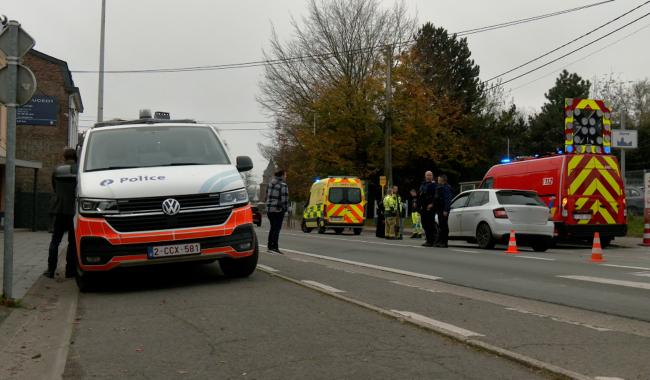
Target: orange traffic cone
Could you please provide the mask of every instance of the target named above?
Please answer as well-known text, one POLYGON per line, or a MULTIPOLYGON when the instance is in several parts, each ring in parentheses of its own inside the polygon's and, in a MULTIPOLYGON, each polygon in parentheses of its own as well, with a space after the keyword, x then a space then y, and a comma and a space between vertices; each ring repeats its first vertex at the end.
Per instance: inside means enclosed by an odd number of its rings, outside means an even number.
POLYGON ((605 261, 603 258, 603 254, 602 247, 601 245, 599 232, 595 232, 593 243, 591 258, 591 262, 601 262, 605 261))
POLYGON ((646 247, 650 246, 650 223, 645 223, 644 226, 643 241, 641 245, 646 247))
POLYGON ((515 231, 511 230, 510 234, 508 247, 505 253, 510 254, 518 254, 521 252, 519 252, 517 247, 515 235, 515 231))

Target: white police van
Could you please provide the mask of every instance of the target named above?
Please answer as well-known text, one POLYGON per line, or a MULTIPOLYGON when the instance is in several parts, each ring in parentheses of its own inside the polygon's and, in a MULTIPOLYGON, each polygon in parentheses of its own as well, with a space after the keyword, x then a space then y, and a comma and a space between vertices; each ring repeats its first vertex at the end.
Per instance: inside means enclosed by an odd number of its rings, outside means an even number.
POLYGON ((214 127, 188 120, 151 119, 150 112, 142 114, 140 119, 129 121, 112 121, 99 123, 86 132, 80 154, 78 180, 78 210, 75 219, 77 258, 77 283, 82 291, 87 290, 94 273, 108 271, 121 267, 190 261, 218 262, 225 275, 235 277, 247 277, 254 271, 258 260, 258 243, 253 227, 251 206, 240 172, 251 170, 253 166, 250 157, 242 156, 232 159, 214 127))

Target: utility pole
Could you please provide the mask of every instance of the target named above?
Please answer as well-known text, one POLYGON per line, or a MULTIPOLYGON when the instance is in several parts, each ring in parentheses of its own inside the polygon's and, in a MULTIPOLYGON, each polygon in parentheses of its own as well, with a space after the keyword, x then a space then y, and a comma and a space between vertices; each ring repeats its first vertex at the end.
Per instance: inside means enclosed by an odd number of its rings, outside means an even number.
POLYGON ((386 50, 386 73, 385 96, 385 109, 384 126, 385 148, 385 165, 384 172, 387 179, 387 184, 389 188, 393 186, 392 163, 392 148, 391 144, 392 130, 392 98, 391 75, 393 60, 393 51, 392 46, 388 46, 386 50))
MULTIPOLYGON (((4 235, 3 274, 3 298, 12 300, 13 278, 14 215, 15 207, 16 124, 16 108, 30 101, 36 89, 36 82, 33 72, 21 64, 21 59, 34 45, 34 40, 21 28, 19 23, 13 20, 8 22, 4 28, 0 30, 0 51, 4 53, 7 65, 0 70, 0 102, 6 106, 7 112, 6 153, 4 192, 4 235)), ((7 20, 3 18, 3 24, 7 20)))
POLYGON ((316 113, 314 113, 313 118, 313 134, 315 137, 316 133, 316 113))
POLYGON ((105 33, 105 14, 106 0, 102 0, 101 19, 100 44, 99 76, 98 83, 98 101, 97 118, 97 122, 103 122, 103 103, 104 81, 104 55, 105 33))

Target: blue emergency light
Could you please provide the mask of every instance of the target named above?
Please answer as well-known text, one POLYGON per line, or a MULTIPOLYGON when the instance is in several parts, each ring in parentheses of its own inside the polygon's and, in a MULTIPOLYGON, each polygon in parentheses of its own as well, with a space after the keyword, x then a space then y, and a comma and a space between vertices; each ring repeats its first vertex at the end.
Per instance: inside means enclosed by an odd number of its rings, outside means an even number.
POLYGON ((506 163, 510 163, 511 161, 511 159, 509 158, 505 158, 501 160, 500 163, 504 164, 506 163))

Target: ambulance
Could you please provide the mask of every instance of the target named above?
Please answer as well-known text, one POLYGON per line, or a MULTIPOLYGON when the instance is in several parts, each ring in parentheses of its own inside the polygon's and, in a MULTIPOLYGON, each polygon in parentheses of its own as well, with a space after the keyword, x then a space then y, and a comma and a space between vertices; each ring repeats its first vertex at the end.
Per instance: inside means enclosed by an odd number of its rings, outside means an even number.
POLYGON ((563 153, 539 158, 529 157, 494 166, 486 173, 480 186, 482 188, 529 190, 536 191, 539 196, 549 207, 551 220, 555 223, 555 237, 562 239, 592 240, 595 232, 599 232, 602 246, 608 246, 615 237, 627 235, 627 216, 625 190, 617 157, 611 154, 611 132, 610 111, 602 101, 590 99, 565 99, 565 149, 563 153))
POLYGON ((98 272, 112 271, 118 268, 186 262, 219 262, 223 274, 233 277, 246 277, 254 272, 258 259, 258 243, 253 227, 252 213, 246 189, 240 173, 252 169, 252 161, 248 156, 231 157, 215 128, 189 120, 152 119, 150 112, 144 112, 138 120, 98 123, 86 133, 80 152, 77 197, 78 208, 75 220, 77 259, 77 283, 81 291, 85 291, 93 287, 98 272))
POLYGON ((312 184, 308 201, 305 207, 301 224, 302 231, 309 234, 313 229, 317 229, 318 233, 325 233, 327 229, 332 229, 335 233, 340 234, 347 228, 351 228, 356 236, 361 234, 365 220, 365 207, 366 203, 362 181, 358 178, 345 176, 335 177, 331 176, 325 179, 318 180, 312 184))

